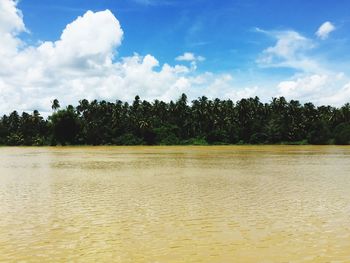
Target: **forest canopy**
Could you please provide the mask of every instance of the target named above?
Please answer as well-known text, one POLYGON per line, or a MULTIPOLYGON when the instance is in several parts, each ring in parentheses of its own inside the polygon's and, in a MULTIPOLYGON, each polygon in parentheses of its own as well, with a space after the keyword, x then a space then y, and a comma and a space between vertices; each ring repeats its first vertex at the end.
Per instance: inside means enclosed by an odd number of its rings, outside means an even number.
POLYGON ((203 96, 189 103, 186 95, 182 94, 180 98, 176 101, 165 102, 157 100, 150 102, 141 99, 137 95, 131 104, 118 100, 113 102, 82 99, 76 107, 70 105, 65 108, 61 109, 57 99, 52 102, 52 113, 47 119, 43 118, 37 110, 30 114, 24 111, 21 115, 16 111, 1 117, 0 122, 0 145, 119 145, 195 145, 220 144, 350 144, 350 103, 339 108, 328 106, 316 106, 311 103, 302 104, 296 100, 287 101, 284 97, 274 98, 268 103, 262 103, 258 97, 242 99, 234 103, 232 100, 209 99, 203 96))

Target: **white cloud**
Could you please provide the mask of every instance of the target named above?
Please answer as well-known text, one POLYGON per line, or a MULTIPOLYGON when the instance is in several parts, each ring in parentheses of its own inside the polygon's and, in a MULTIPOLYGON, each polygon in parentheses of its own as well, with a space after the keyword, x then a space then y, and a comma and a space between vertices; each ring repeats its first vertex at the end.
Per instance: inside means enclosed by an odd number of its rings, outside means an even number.
POLYGON ((324 22, 319 28, 316 33, 316 36, 321 39, 324 40, 328 38, 330 33, 334 31, 336 28, 331 22, 327 21, 328 22, 324 22))
MULTIPOLYGON (((8 113, 13 110, 26 111, 37 109, 43 112, 50 112, 50 102, 55 98, 60 99, 61 105, 76 104, 80 99, 131 100, 136 94, 147 100, 160 99, 164 100, 177 99, 182 92, 187 93, 190 99, 203 95, 213 98, 218 97, 236 99, 258 95, 264 91, 253 83, 251 87, 235 88, 237 82, 231 74, 201 73, 197 71, 197 64, 206 58, 187 52, 175 59, 179 62, 188 62, 189 65, 179 65, 160 64, 158 60, 150 54, 144 56, 137 54, 121 58, 117 58, 117 48, 122 44, 123 31, 118 20, 109 10, 98 12, 89 11, 66 26, 58 40, 43 42, 35 47, 22 42, 19 36, 27 31, 21 13, 14 0, 0 0, 0 113, 8 113)), ((338 104, 350 98, 350 80, 343 74, 325 70, 318 61, 307 55, 307 51, 313 48, 316 43, 294 31, 268 33, 276 39, 276 44, 266 49, 259 58, 259 65, 266 67, 291 67, 302 71, 301 75, 281 82, 278 87, 270 89, 271 94, 293 96, 322 102, 322 98, 329 98, 331 103, 338 104)))
POLYGON ((283 32, 280 32, 276 34, 277 40, 278 40, 275 46, 269 48, 264 51, 268 54, 275 55, 282 58, 286 58, 295 57, 297 56, 299 51, 312 48, 313 45, 312 45, 311 41, 306 38, 298 33, 294 31, 287 31, 283 32))
POLYGON ((280 96, 284 96, 290 98, 299 99, 303 99, 307 98, 313 100, 319 96, 319 94, 329 81, 329 77, 326 75, 320 75, 314 74, 316 75, 312 75, 301 77, 295 79, 286 81, 282 81, 278 86, 279 94, 280 96))
POLYGON ((191 66, 191 68, 194 72, 197 68, 197 63, 205 61, 205 57, 201 56, 197 56, 194 54, 190 52, 185 52, 184 54, 179 56, 175 58, 176 61, 185 62, 190 62, 191 66))
POLYGON ((200 62, 205 60, 205 58, 201 56, 195 56, 195 54, 189 52, 185 52, 184 54, 177 57, 176 58, 177 61, 185 61, 189 62, 196 61, 200 61, 200 62))
MULTIPOLYGON (((22 32, 26 30, 22 18, 22 13, 16 8, 16 4, 14 1, 2 0, 0 2, 0 57, 3 58, 9 56, 11 56, 16 53, 18 47, 21 43, 21 41, 15 37, 22 32)), ((4 66, 3 65, 0 59, 0 66, 4 66)))
POLYGON ((0 33, 3 34, 13 34, 24 31, 25 27, 22 18, 22 13, 16 7, 16 2, 14 1, 13 1, 4 0, 0 1, 0 33))
POLYGON ((298 32, 289 30, 285 31, 270 32, 257 29, 258 32, 266 34, 271 37, 275 38, 277 43, 273 46, 266 48, 262 53, 256 62, 262 67, 279 67, 290 68, 307 72, 316 72, 321 70, 318 64, 314 59, 307 55, 307 52, 313 49, 316 45, 312 40, 305 37, 298 32))
POLYGON ((177 61, 192 61, 196 60, 195 55, 192 53, 187 52, 185 53, 184 54, 177 57, 176 58, 177 61))
POLYGON ((257 28, 256 31, 274 38, 276 42, 273 46, 266 48, 260 55, 257 61, 259 66, 269 68, 289 68, 294 69, 296 73, 291 77, 281 81, 277 85, 277 89, 274 96, 284 96, 289 99, 298 99, 304 102, 311 101, 317 104, 324 104, 341 105, 350 100, 350 88, 348 88, 349 78, 344 72, 337 72, 329 61, 322 60, 316 56, 309 53, 316 50, 318 46, 317 42, 304 36, 297 32, 289 30, 285 31, 267 31, 257 28))
MULTIPOLYGON (((59 98, 61 105, 76 104, 81 98, 113 100, 117 99, 130 100, 137 94, 146 100, 161 99, 166 100, 175 99, 183 92, 187 93, 193 97, 199 96, 205 93, 205 87, 210 87, 212 83, 221 82, 232 89, 233 85, 231 80, 222 75, 210 74, 200 74, 195 71, 197 61, 204 61, 202 56, 193 56, 190 66, 178 65, 172 66, 168 64, 161 65, 155 57, 151 55, 142 56, 137 54, 128 57, 116 58, 116 50, 121 44, 123 37, 123 31, 117 19, 109 10, 98 12, 89 11, 66 26, 61 35, 60 39, 54 42, 48 41, 42 43, 38 46, 23 46, 17 35, 25 30, 21 13, 16 7, 15 2, 11 0, 1 0, 0 11, 0 29, 0 47, 6 48, 0 59, 0 113, 7 113, 13 110, 31 110, 50 111, 50 102, 55 98, 59 98), (201 82, 196 81, 201 77, 201 82)), ((218 88, 216 96, 220 96, 222 91, 218 88)))
POLYGON ((318 74, 295 77, 289 80, 280 82, 278 85, 278 96, 283 96, 289 99, 298 99, 304 101, 311 101, 319 105, 333 105, 340 106, 344 104, 349 101, 350 95, 350 80, 345 76, 341 73, 329 73, 322 75, 318 74))

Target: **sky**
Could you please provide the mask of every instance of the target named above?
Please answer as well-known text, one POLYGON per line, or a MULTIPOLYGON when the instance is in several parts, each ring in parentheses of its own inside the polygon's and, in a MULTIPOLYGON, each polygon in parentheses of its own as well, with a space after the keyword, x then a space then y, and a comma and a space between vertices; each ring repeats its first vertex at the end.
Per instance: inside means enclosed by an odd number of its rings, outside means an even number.
POLYGON ((161 99, 166 101, 175 100, 183 93, 187 94, 190 100, 203 95, 212 98, 230 99, 236 101, 245 97, 259 96, 262 101, 270 101, 272 97, 284 96, 288 99, 297 99, 303 102, 340 106, 350 101, 350 2, 346 0, 331 1, 327 0, 293 0, 289 1, 275 0, 228 0, 224 1, 202 0, 74 0, 19 0, 0 0, 0 114, 8 113, 14 110, 30 112, 35 109, 47 114, 51 111, 51 103, 56 97, 63 106, 70 104, 76 105, 80 99, 117 100, 132 101, 136 95, 148 100, 161 99))

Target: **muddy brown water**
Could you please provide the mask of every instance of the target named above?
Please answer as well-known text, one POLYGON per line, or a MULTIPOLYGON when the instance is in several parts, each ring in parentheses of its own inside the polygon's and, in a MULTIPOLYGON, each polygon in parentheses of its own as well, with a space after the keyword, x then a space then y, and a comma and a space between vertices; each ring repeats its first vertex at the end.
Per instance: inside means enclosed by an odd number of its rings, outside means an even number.
POLYGON ((350 147, 322 146, 224 146, 220 147, 86 147, 0 148, 0 262, 218 262, 350 262, 350 147))

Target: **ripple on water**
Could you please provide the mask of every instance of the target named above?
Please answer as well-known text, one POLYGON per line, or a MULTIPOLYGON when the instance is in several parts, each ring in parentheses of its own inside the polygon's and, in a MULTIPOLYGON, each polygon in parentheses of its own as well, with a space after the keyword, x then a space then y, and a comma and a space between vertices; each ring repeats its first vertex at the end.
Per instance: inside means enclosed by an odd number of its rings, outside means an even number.
POLYGON ((350 197, 348 193, 350 188, 350 147, 310 147, 264 146, 258 147, 159 147, 7 148, 1 148, 0 156, 0 261, 20 262, 180 262, 283 262, 350 262, 350 197))

